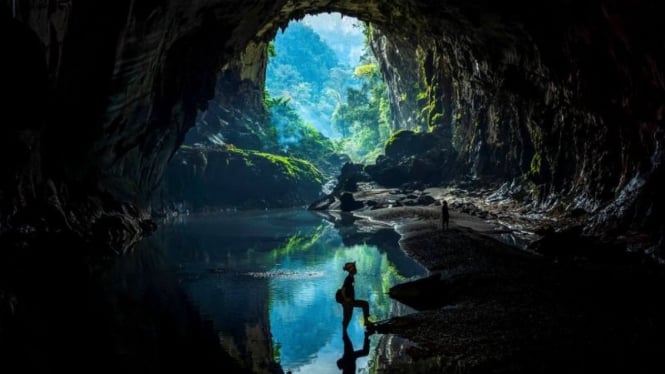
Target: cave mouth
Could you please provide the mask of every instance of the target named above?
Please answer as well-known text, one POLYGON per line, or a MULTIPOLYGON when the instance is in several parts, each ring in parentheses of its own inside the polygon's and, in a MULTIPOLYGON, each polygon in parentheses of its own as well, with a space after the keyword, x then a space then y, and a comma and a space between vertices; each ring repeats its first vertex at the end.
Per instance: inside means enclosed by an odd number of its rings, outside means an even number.
POLYGON ((321 13, 290 21, 272 41, 246 45, 239 80, 223 69, 219 73, 215 95, 199 115, 169 165, 155 202, 161 216, 169 210, 186 212, 222 208, 270 208, 308 205, 332 192, 344 166, 350 164, 372 165, 382 155, 396 125, 392 121, 393 106, 372 39, 374 26, 337 13, 321 13), (203 169, 192 170, 193 165, 202 165, 203 169))

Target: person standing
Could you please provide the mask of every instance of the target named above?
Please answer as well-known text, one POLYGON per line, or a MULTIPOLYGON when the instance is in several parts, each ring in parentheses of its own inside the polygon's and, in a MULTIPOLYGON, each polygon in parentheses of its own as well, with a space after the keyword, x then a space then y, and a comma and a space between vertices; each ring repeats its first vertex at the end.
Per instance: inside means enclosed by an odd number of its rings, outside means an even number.
POLYGON ((354 307, 362 308, 365 326, 368 327, 373 324, 369 321, 369 305, 367 301, 355 299, 355 281, 354 276, 357 272, 355 262, 348 262, 344 265, 343 270, 348 272, 348 274, 344 281, 342 289, 343 300, 342 304, 343 308, 343 328, 346 329, 351 319, 354 307))
POLYGON ((443 200, 442 202, 441 215, 441 226, 442 230, 447 230, 449 225, 449 213, 448 208, 447 201, 443 200))

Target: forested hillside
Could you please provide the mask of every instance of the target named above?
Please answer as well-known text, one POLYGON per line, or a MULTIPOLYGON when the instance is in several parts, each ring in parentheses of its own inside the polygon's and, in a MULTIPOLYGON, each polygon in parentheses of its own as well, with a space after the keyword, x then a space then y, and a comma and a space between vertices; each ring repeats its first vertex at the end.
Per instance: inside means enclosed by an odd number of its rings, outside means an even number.
MULTIPOLYGON (((341 33, 336 53, 314 29, 303 22, 291 22, 286 30, 278 35, 271 46, 266 78, 267 103, 271 111, 271 121, 275 126, 278 136, 279 145, 282 149, 316 158, 308 144, 325 144, 325 152, 331 144, 337 152, 348 155, 353 161, 372 162, 376 156, 382 152, 384 144, 390 134, 390 119, 386 87, 382 80, 378 67, 366 40, 367 30, 365 25, 359 24, 365 32, 361 34, 341 33), (348 57, 353 55, 355 45, 362 56, 352 65, 339 60, 342 45, 350 49, 348 57), (316 131, 330 140, 322 141, 316 131), (309 148, 303 152, 303 147, 309 148)), ((307 23, 316 24, 316 17, 309 17, 307 23)), ((326 30, 325 26, 318 29, 326 30)))

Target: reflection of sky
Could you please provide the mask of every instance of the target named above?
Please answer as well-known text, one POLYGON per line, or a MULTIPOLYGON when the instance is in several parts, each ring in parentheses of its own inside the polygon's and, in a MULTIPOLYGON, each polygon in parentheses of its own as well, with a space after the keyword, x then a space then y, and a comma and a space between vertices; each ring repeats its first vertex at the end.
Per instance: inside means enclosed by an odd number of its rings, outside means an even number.
MULTIPOLYGON (((188 218, 184 223, 162 228, 163 241, 171 257, 178 263, 190 294, 201 310, 220 329, 242 329, 245 320, 256 321, 261 314, 261 305, 269 305, 270 327, 274 344, 279 353, 279 360, 285 372, 290 370, 294 373, 340 373, 335 363, 343 354, 342 326, 342 307, 334 301, 334 293, 342 284, 347 273, 341 269, 346 261, 356 261, 358 269, 356 277, 356 298, 369 300, 372 319, 380 320, 409 311, 389 298, 387 292, 391 286, 406 279, 402 274, 423 276, 425 269, 401 253, 380 251, 373 245, 344 246, 336 230, 320 218, 306 211, 287 211, 243 213, 188 218)), ((364 330, 361 324, 362 310, 356 309, 347 331, 356 351, 362 348, 364 330)), ((360 357, 356 362, 358 370, 367 372, 371 357, 360 357)), ((374 334, 371 338, 370 356, 380 337, 374 334)))

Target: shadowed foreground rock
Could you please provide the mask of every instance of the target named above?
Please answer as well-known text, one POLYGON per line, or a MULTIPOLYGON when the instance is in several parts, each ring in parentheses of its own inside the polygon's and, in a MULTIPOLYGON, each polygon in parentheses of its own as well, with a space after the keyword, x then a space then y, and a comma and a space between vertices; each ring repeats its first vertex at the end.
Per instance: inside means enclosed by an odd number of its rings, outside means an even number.
MULTIPOLYGON (((665 332, 665 303, 654 298, 665 281, 665 270, 655 262, 644 262, 640 255, 623 253, 620 257, 592 258, 554 262, 542 256, 528 254, 468 229, 402 231, 401 246, 411 255, 421 260, 434 274, 426 278, 394 286, 389 290, 392 297, 421 311, 415 314, 378 322, 375 331, 385 334, 397 334, 417 344, 408 351, 410 362, 385 369, 387 373, 425 373, 434 372, 469 373, 540 373, 637 372, 653 373, 665 370, 665 364, 659 359, 665 352, 665 342, 660 338, 665 332)), ((562 245, 575 245, 573 238, 565 243, 557 242, 562 245)))

